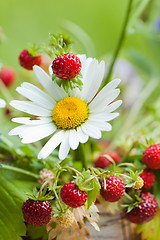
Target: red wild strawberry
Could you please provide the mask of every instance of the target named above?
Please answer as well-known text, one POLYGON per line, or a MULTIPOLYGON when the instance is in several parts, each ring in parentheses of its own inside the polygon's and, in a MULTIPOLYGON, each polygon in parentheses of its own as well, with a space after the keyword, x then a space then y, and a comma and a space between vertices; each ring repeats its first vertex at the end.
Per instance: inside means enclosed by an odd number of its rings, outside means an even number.
POLYGON ((143 179, 144 183, 142 190, 143 189, 148 189, 152 187, 154 183, 155 179, 155 176, 153 172, 149 169, 144 169, 142 173, 141 172, 140 177, 143 179))
POLYGON ((71 79, 76 77, 79 73, 81 69, 81 62, 79 58, 73 54, 72 53, 69 53, 59 56, 53 61, 52 66, 53 73, 59 78, 62 79, 71 79))
POLYGON ((144 164, 146 164, 148 168, 155 169, 160 169, 160 144, 154 144, 156 145, 152 145, 147 148, 143 153, 143 160, 144 164))
POLYGON ((20 53, 19 58, 19 62, 22 67, 28 70, 32 70, 34 65, 38 65, 38 67, 41 63, 42 59, 41 55, 36 56, 32 56, 28 51, 29 50, 25 49, 20 53))
POLYGON ((16 74, 15 70, 10 67, 5 66, 7 67, 2 67, 1 71, 0 72, 0 78, 6 87, 9 87, 15 82, 16 78, 16 74))
POLYGON ((95 163, 95 167, 104 169, 110 165, 111 164, 113 163, 110 161, 109 160, 106 156, 103 156, 107 154, 108 155, 114 160, 116 164, 120 161, 120 157, 117 153, 113 152, 106 152, 102 154, 98 157, 98 158, 95 163))
POLYGON ((142 224, 147 222, 153 219, 156 214, 156 213, 158 209, 158 204, 155 198, 151 193, 147 192, 148 193, 142 193, 141 192, 140 197, 142 200, 140 204, 139 204, 129 212, 130 213, 125 212, 125 217, 130 221, 137 224, 142 224))
POLYGON ((87 198, 87 196, 86 192, 82 191, 77 187, 76 183, 72 182, 68 183, 67 183, 61 188, 60 195, 61 197, 63 202, 67 205, 73 208, 76 208, 82 206, 86 202, 87 198))
POLYGON ((110 178, 105 179, 106 183, 105 185, 104 182, 105 181, 102 181, 100 193, 105 200, 111 202, 115 202, 119 200, 123 195, 123 194, 125 191, 125 187, 124 183, 121 179, 116 176, 113 175, 109 177, 110 178), (106 184, 106 189, 105 190, 105 186, 106 184))
POLYGON ((29 199, 27 201, 23 203, 22 210, 25 221, 33 226, 41 226, 46 224, 50 221, 51 217, 51 212, 52 210, 50 202, 46 201, 36 201, 29 199))

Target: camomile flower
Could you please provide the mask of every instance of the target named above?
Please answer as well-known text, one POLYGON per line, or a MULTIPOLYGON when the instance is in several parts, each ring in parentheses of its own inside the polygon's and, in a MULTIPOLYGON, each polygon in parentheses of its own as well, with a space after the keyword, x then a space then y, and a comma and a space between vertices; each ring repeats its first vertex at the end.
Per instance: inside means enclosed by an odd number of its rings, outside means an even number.
POLYGON ((6 104, 5 100, 4 100, 0 98, 0 108, 4 108, 6 105, 6 104))
MULTIPOLYGON (((33 143, 46 137, 51 136, 38 154, 38 159, 44 159, 48 157, 58 145, 60 145, 59 152, 59 159, 62 160, 66 158, 69 152, 70 148, 74 150, 78 148, 79 143, 86 143, 90 137, 97 139, 101 139, 101 131, 112 131, 112 126, 108 122, 117 117, 120 114, 112 112, 122 104, 122 100, 114 101, 120 93, 120 90, 116 88, 120 82, 120 79, 115 79, 108 84, 98 93, 105 71, 105 65, 104 61, 98 62, 96 59, 88 58, 84 55, 78 55, 81 61, 82 67, 81 71, 82 77, 81 79, 83 83, 82 90, 77 87, 67 93, 63 88, 58 86, 47 73, 38 66, 33 66, 34 73, 41 84, 48 93, 43 92, 42 90, 30 83, 26 82, 22 83, 21 87, 17 87, 16 91, 25 97, 30 101, 24 101, 14 100, 9 104, 19 110, 35 116, 39 116, 37 120, 32 120, 28 117, 18 117, 11 120, 22 125, 13 129, 8 133, 11 135, 19 135, 22 143, 33 143)), ((50 67, 50 72, 52 75, 52 71, 50 67)))

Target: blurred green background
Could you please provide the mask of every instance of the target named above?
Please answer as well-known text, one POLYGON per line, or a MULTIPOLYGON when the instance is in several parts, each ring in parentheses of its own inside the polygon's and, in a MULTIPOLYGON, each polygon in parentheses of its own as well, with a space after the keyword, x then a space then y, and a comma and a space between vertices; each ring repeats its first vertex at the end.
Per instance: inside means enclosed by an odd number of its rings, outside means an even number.
MULTIPOLYGON (((25 1, 21 0, 6 0, 0 2, 0 25, 5 35, 4 41, 0 43, 0 63, 14 67, 17 71, 18 78, 16 83, 11 87, 10 91, 15 99, 19 97, 15 90, 16 85, 20 85, 20 83, 29 79, 37 80, 34 75, 30 70, 29 72, 19 66, 18 59, 19 53, 25 48, 27 48, 28 43, 48 43, 50 31, 55 33, 63 31, 71 36, 74 42, 73 47, 76 53, 86 53, 88 56, 105 59, 107 63, 113 54, 119 40, 123 25, 129 0, 83 0, 79 1, 69 0, 63 0, 59 1, 51 0, 29 0, 25 1)), ((157 22, 160 17, 160 0, 132 0, 132 8, 126 33, 126 37, 123 43, 120 53, 118 57, 127 59, 136 66, 139 73, 144 82, 148 82, 152 79, 160 80, 160 27, 157 29, 157 22)), ((159 94, 159 88, 152 96, 152 102, 159 94)), ((6 120, 1 115, 3 114, 2 110, 0 114, 2 127, 5 122, 6 120)), ((8 128, 11 123, 8 122, 5 127, 8 128)))
MULTIPOLYGON (((107 54, 112 54, 116 46, 122 27, 128 2, 128 0, 83 0, 79 1, 69 0, 63 0, 59 1, 51 0, 29 0, 25 1, 21 0, 6 0, 4 1, 0 1, 0 8, 1 12, 0 17, 0 24, 6 36, 4 43, 0 45, 0 59, 3 64, 12 66, 19 70, 20 70, 17 59, 19 54, 22 49, 26 48, 28 43, 37 42, 35 43, 47 42, 49 32, 58 32, 64 30, 73 36, 75 43, 75 49, 82 53, 87 52, 89 56, 102 57, 107 54)), ((126 56, 136 63, 139 61, 143 68, 145 68, 147 72, 151 68, 157 72, 159 68, 159 62, 160 60, 158 51, 160 42, 153 35, 154 30, 152 25, 156 19, 160 10, 158 0, 154 0, 150 1, 142 0, 141 1, 133 0, 133 6, 135 3, 135 19, 136 19, 137 2, 146 5, 145 12, 141 13, 141 22, 135 20, 134 24, 135 30, 130 32, 126 40, 121 54, 126 56)))

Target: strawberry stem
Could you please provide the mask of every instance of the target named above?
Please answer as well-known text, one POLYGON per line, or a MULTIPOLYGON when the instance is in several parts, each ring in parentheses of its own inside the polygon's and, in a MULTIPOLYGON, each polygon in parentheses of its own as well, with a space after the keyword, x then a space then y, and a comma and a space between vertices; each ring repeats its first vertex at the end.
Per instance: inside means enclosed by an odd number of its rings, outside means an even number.
POLYGON ((75 172, 83 178, 85 177, 77 170, 71 167, 67 166, 63 168, 68 169, 69 169, 75 172))
POLYGON ((84 186, 86 183, 95 178, 97 178, 97 176, 93 176, 89 178, 84 182, 83 182, 82 186, 84 186))
POLYGON ((62 212, 64 212, 63 208, 61 204, 58 196, 55 189, 54 188, 52 189, 54 193, 59 205, 62 212))
POLYGON ((129 200, 134 201, 132 197, 125 192, 124 191, 124 196, 129 199, 129 200))
POLYGON ((40 198, 42 191, 46 185, 47 185, 50 180, 46 181, 42 184, 42 185, 39 191, 38 196, 38 200, 40 198))

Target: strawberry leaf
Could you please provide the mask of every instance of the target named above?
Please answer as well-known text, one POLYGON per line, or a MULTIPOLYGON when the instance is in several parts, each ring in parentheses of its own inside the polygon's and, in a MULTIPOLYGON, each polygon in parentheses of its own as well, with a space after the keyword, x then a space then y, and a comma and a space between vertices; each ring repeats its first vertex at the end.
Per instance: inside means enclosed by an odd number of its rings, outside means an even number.
POLYGON ((89 209, 89 207, 93 204, 91 203, 95 202, 97 197, 100 193, 100 189, 101 187, 99 182, 98 179, 93 179, 91 180, 92 190, 88 191, 87 194, 87 200, 85 204, 86 208, 89 209))
POLYGON ((11 171, 6 170, 2 168, 0 168, 0 206, 1 211, 0 212, 0 239, 3 240, 18 240, 22 239, 21 236, 25 236, 26 234, 26 226, 25 226, 23 217, 21 207, 23 203, 27 198, 27 196, 23 193, 27 192, 31 192, 32 190, 34 178, 20 173, 14 173, 11 171))
POLYGON ((142 234, 142 239, 152 240, 156 240, 160 239, 160 229, 159 225, 160 219, 160 211, 159 211, 156 216, 155 216, 153 220, 152 220, 147 223, 138 225, 137 228, 137 232, 142 234))

